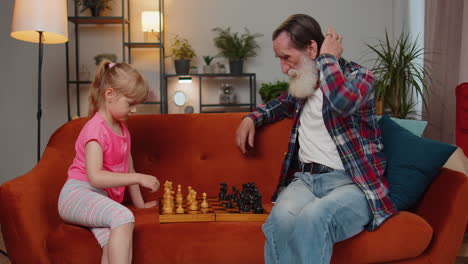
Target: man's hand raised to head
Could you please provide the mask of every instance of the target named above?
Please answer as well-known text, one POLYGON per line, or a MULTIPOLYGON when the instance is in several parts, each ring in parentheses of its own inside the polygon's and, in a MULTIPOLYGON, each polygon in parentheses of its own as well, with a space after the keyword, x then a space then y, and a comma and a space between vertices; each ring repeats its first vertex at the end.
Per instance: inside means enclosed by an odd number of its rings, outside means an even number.
POLYGON ((237 146, 238 146, 243 154, 247 153, 246 152, 246 146, 247 140, 250 147, 253 148, 254 144, 255 126, 254 122, 251 118, 247 117, 242 120, 236 132, 236 142, 237 146))
POLYGON ((327 28, 327 33, 323 42, 320 50, 320 54, 330 54, 336 57, 337 60, 339 60, 341 56, 343 51, 343 47, 341 42, 343 38, 339 35, 337 33, 334 29, 329 26, 327 28))

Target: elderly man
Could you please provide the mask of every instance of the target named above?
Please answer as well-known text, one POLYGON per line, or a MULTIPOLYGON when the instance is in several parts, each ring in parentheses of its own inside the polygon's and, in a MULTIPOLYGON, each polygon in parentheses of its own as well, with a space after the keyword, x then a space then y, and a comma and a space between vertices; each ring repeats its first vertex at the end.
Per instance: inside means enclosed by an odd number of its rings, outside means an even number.
POLYGON ((282 72, 290 76, 290 88, 276 99, 258 108, 243 119, 237 130, 236 141, 242 152, 246 153, 246 145, 254 146, 255 127, 291 116, 294 120, 287 153, 285 157, 277 189, 273 198, 276 202, 269 217, 262 227, 266 238, 265 263, 330 263, 334 243, 352 237, 365 229, 374 230, 397 211, 388 196, 388 187, 383 175, 386 165, 381 136, 377 123, 373 90, 373 77, 371 72, 357 64, 341 58, 343 48, 341 43, 342 37, 329 27, 324 37, 317 21, 308 15, 298 14, 289 17, 273 33, 273 47, 275 54, 280 60, 282 72))

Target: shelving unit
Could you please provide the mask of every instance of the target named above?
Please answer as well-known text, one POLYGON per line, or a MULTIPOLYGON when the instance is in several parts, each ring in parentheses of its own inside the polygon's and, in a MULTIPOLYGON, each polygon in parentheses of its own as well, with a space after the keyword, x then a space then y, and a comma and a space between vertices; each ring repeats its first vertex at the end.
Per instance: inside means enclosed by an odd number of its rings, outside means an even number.
POLYGON ((70 77, 70 68, 69 47, 70 43, 66 42, 66 58, 67 102, 67 108, 68 120, 72 119, 70 99, 71 90, 71 86, 75 86, 76 90, 76 115, 80 117, 80 87, 91 84, 91 80, 80 80, 80 75, 79 71, 80 59, 79 53, 80 44, 79 40, 80 36, 80 25, 90 24, 99 25, 112 24, 121 25, 122 39, 121 37, 122 49, 122 61, 132 64, 132 49, 156 49, 160 53, 159 66, 159 89, 160 101, 145 102, 144 104, 151 105, 160 105, 160 112, 164 113, 166 97, 163 87, 165 87, 164 80, 164 73, 165 69, 164 64, 164 32, 163 28, 164 0, 158 0, 158 8, 161 15, 159 17, 159 29, 160 41, 156 43, 144 42, 132 42, 131 38, 130 15, 130 0, 121 0, 121 16, 101 16, 97 17, 87 16, 78 16, 78 6, 75 4, 74 12, 74 16, 68 16, 68 21, 74 24, 74 34, 75 38, 74 47, 74 55, 75 61, 74 65, 75 77, 72 81, 70 77))
MULTIPOLYGON (((170 74, 165 74, 165 83, 168 84, 168 78, 178 78, 185 77, 198 78, 199 100, 200 113, 211 113, 232 112, 225 109, 228 108, 238 107, 236 108, 243 107, 248 108, 249 111, 253 111, 256 105, 256 73, 244 73, 235 75, 227 73, 225 74, 190 74, 186 75, 170 74), (202 90, 203 83, 203 79, 210 78, 249 78, 249 102, 244 103, 228 104, 207 104, 203 103, 203 88, 202 90), (206 109, 216 109, 214 110, 203 110, 206 109), (218 109, 225 108, 222 110, 218 109)), ((167 94, 167 86, 165 90, 165 94, 167 94)))

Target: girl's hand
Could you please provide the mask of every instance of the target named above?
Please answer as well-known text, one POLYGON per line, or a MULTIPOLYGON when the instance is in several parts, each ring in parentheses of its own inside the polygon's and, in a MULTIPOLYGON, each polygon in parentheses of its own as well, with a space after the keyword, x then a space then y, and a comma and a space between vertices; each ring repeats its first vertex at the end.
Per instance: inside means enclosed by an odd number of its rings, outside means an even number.
POLYGON ((336 57, 337 60, 339 60, 341 56, 343 51, 342 40, 342 36, 338 35, 336 31, 332 28, 328 26, 327 29, 327 33, 321 47, 320 54, 330 54, 336 57))
POLYGON ((151 190, 151 192, 154 192, 158 190, 160 186, 160 184, 157 178, 153 176, 144 174, 138 174, 140 175, 140 179, 139 184, 142 186, 151 190))
POLYGON ((151 202, 147 202, 144 204, 144 208, 150 208, 154 207, 158 205, 158 202, 156 201, 149 201, 151 202))

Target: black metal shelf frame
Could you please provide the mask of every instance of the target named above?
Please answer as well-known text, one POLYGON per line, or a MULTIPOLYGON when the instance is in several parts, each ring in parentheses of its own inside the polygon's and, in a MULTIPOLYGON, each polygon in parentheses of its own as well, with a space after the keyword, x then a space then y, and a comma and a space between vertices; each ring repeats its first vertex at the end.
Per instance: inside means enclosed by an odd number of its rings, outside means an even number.
MULTIPOLYGON (((256 73, 248 73, 236 74, 225 73, 221 74, 189 74, 185 75, 171 74, 165 74, 166 84, 168 78, 178 78, 185 77, 198 78, 199 92, 199 101, 200 113, 216 113, 224 111, 204 111, 203 108, 214 107, 240 107, 245 106, 249 107, 249 111, 253 111, 256 105, 256 73), (203 99, 202 90, 202 84, 203 78, 220 78, 218 77, 241 78, 249 78, 249 97, 250 101, 248 103, 238 104, 203 104, 202 97, 203 99)), ((165 86, 164 93, 167 94, 167 86, 165 86)), ((166 108, 167 104, 166 102, 166 108)), ((167 107, 166 111, 167 112, 167 107)))
POLYGON ((126 47, 128 52, 128 63, 131 63, 131 48, 156 48, 160 53, 160 58, 159 62, 160 68, 160 85, 159 89, 160 93, 160 102, 145 102, 144 104, 161 104, 161 113, 164 113, 167 98, 164 91, 165 84, 164 73, 165 69, 164 64, 164 30, 163 26, 164 12, 164 0, 158 0, 160 16, 159 17, 160 42, 156 43, 136 42, 132 42, 130 36, 131 31, 130 22, 130 0, 121 0, 122 8, 122 12, 121 16, 104 16, 100 17, 78 16, 78 6, 75 2, 74 16, 69 16, 68 20, 74 24, 75 28, 75 72, 76 80, 70 80, 69 42, 65 42, 66 62, 67 99, 67 110, 68 120, 71 121, 70 90, 70 85, 76 85, 76 112, 79 117, 80 113, 80 85, 87 85, 91 84, 91 80, 80 80, 79 71, 79 25, 86 24, 120 24, 122 28, 122 54, 123 62, 127 62, 126 57, 126 47), (127 33, 127 40, 126 42, 125 33, 127 33), (125 18, 125 11, 127 11, 127 15, 125 18))

